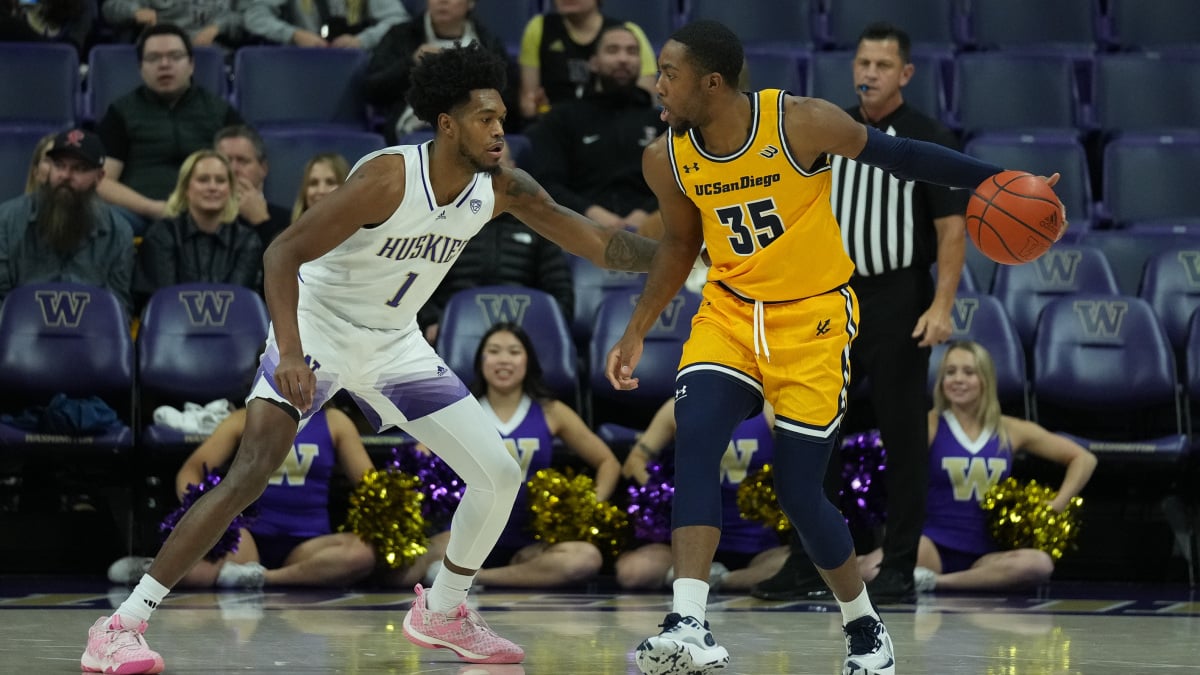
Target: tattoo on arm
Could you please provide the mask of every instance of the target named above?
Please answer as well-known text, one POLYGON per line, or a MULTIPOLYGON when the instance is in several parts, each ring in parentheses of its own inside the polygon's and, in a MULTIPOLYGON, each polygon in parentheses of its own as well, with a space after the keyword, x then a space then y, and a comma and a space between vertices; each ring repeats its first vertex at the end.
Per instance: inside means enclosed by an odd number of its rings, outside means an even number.
POLYGON ((651 262, 657 249, 657 242, 653 240, 621 230, 614 232, 605 250, 605 261, 607 266, 613 269, 640 272, 649 271, 651 262))
POLYGON ((510 173, 510 178, 506 191, 507 196, 515 198, 521 198, 526 196, 537 195, 540 190, 540 186, 529 174, 522 170, 515 170, 510 173))

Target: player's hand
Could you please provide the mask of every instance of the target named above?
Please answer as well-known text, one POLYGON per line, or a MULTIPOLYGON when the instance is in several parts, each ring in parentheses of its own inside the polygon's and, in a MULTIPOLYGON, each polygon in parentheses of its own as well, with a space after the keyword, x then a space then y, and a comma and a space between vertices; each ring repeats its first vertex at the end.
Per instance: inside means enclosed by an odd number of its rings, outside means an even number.
POLYGON ((303 357, 296 355, 281 356, 274 375, 277 389, 288 401, 292 405, 303 414, 308 412, 313 404, 313 397, 316 386, 316 378, 315 374, 303 357))
POLYGON ((639 380, 632 376, 643 350, 643 342, 641 338, 624 335, 608 354, 605 372, 607 378, 616 390, 632 390, 638 388, 639 380))
MULTIPOLYGON (((1060 198, 1059 202, 1061 217, 1061 226, 1058 235, 1055 240, 1056 242, 1060 240, 1065 233, 1068 227, 1067 215, 1065 211, 1065 207, 1060 198)), ((1038 176, 1046 182, 1048 186, 1053 187, 1060 181, 1061 174, 1057 172, 1048 177, 1044 176, 1038 176)))
POLYGON ((918 347, 930 347, 946 341, 952 333, 951 319, 948 311, 943 311, 938 308, 931 306, 919 317, 911 337, 920 339, 918 347))

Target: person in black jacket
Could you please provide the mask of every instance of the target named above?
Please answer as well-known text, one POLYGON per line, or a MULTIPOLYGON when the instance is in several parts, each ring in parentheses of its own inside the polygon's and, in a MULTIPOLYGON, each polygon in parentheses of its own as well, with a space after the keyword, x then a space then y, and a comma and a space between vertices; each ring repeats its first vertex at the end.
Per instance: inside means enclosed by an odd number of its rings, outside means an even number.
MULTIPOLYGON (((429 343, 434 345, 443 312, 451 296, 459 290, 490 284, 526 286, 544 291, 554 297, 568 323, 574 315, 574 290, 570 269, 563 250, 557 245, 538 235, 517 219, 506 213, 486 223, 481 231, 470 240, 430 299, 418 313, 418 323, 429 343)), ((515 166, 507 144, 503 150, 502 163, 510 168, 515 166)))
MULTIPOLYGON (((503 41, 471 17, 476 0, 429 0, 427 10, 409 21, 392 27, 373 50, 364 84, 365 95, 368 102, 385 110, 389 119, 384 131, 389 142, 394 143, 402 136, 425 125, 413 115, 405 99, 410 84, 409 75, 416 62, 423 54, 452 46, 457 42, 465 46, 477 41, 487 50, 502 57, 508 65, 507 85, 501 96, 511 112, 516 110, 519 75, 515 63, 509 58, 503 41)), ((513 133, 521 116, 510 112, 505 130, 513 133)))
POLYGON ((534 151, 532 172, 556 201, 606 226, 642 228, 651 214, 657 211, 657 202, 642 174, 643 149, 666 129, 647 92, 637 85, 642 63, 636 34, 622 24, 605 27, 597 41, 596 51, 589 61, 593 83, 589 92, 580 100, 564 102, 550 110, 528 133, 534 151))

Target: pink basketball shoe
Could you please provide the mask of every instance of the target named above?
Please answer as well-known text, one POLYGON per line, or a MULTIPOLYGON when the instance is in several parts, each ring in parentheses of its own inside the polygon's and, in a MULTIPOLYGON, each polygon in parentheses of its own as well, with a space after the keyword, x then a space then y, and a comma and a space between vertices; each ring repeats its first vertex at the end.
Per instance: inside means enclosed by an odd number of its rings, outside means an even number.
POLYGON ((164 662, 161 656, 149 648, 143 634, 148 626, 144 621, 134 628, 125 628, 119 615, 99 618, 89 630, 87 647, 81 658, 82 671, 119 675, 160 674, 164 668, 164 662))
POLYGON ((462 660, 474 663, 520 663, 525 656, 521 647, 495 633, 476 611, 468 609, 465 603, 460 605, 449 615, 426 609, 426 591, 419 583, 415 588, 416 598, 403 623, 403 635, 412 643, 429 648, 446 648, 455 652, 462 660))

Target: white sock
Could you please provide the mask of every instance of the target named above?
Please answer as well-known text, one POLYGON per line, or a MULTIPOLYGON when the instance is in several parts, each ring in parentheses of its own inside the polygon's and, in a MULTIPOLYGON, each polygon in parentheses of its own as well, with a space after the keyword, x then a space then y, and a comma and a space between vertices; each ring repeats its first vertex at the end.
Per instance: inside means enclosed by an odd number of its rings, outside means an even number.
POLYGON ((136 627, 140 623, 148 620, 153 612, 169 593, 170 589, 159 583, 148 574, 144 574, 140 581, 131 594, 114 613, 121 616, 123 625, 130 628, 136 627))
POLYGON ((859 595, 854 599, 848 602, 838 601, 843 617, 843 623, 847 624, 856 619, 866 616, 871 616, 878 619, 879 617, 871 603, 865 585, 859 595))
POLYGON ((706 620, 706 609, 709 586, 706 582, 697 579, 685 578, 678 578, 672 583, 673 593, 672 611, 683 616, 691 616, 702 623, 706 620))
POLYGON ((464 575, 453 572, 443 564, 435 579, 426 600, 428 609, 448 614, 465 601, 475 575, 464 575))

